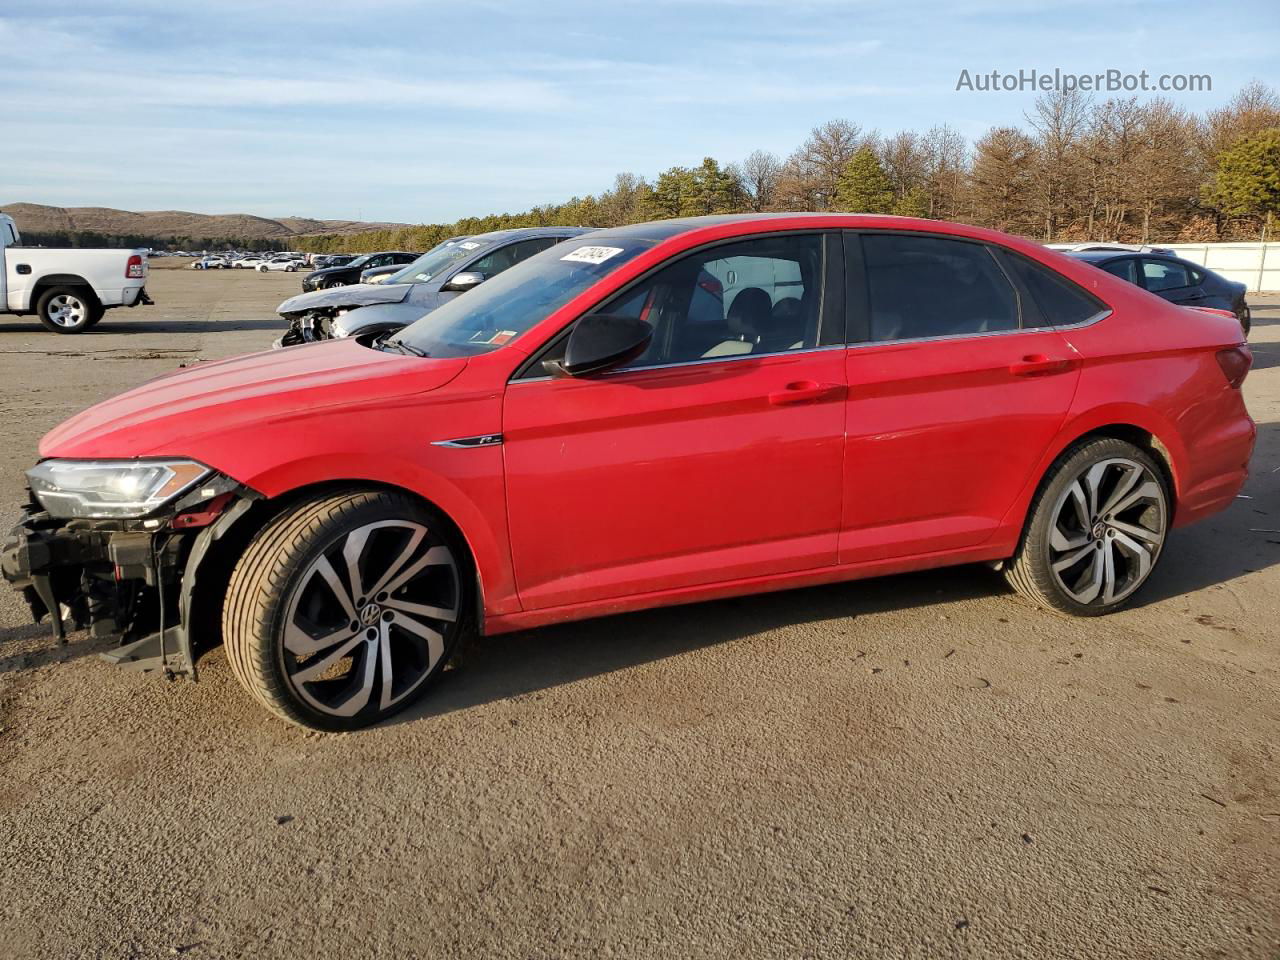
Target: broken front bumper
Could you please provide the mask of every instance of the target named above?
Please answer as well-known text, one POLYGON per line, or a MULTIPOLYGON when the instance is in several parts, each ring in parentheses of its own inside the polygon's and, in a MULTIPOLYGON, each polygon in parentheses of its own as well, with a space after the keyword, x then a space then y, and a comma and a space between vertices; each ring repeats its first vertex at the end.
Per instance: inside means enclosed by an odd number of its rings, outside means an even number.
POLYGON ((57 641, 66 643, 65 624, 69 622, 73 629, 87 629, 94 638, 116 637, 121 645, 101 656, 110 662, 142 670, 159 670, 168 676, 196 674, 191 629, 192 600, 198 572, 214 540, 248 508, 255 495, 248 491, 228 489, 199 504, 188 504, 164 517, 133 520, 54 519, 33 500, 0 551, 0 573, 25 599, 37 624, 48 615, 57 641))

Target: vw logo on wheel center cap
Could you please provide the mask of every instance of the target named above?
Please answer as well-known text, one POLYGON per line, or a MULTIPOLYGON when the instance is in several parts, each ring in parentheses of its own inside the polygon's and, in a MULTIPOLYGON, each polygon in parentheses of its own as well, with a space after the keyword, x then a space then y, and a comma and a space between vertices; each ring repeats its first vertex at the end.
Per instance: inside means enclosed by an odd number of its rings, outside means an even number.
POLYGON ((381 615, 381 607, 375 603, 371 603, 362 608, 360 616, 362 623, 367 626, 372 626, 377 623, 381 615))
POLYGON ((1091 533, 1092 539, 1099 540, 1104 537, 1107 530, 1107 526, 1103 521, 1099 521, 1093 525, 1091 533))

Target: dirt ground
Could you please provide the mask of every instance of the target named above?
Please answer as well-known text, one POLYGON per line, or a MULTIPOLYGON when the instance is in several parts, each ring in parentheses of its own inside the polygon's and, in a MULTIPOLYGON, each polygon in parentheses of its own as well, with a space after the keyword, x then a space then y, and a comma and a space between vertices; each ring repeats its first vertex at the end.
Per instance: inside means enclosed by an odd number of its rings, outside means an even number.
MULTIPOLYGON (((344 736, 311 735, 270 718, 237 687, 219 650, 204 658, 198 685, 123 672, 94 657, 104 646, 78 635, 62 650, 0 589, 0 957, 1033 957, 1280 957, 1280 413, 1280 296, 1255 298, 1255 369, 1245 387, 1261 436, 1246 497, 1223 515, 1172 536, 1160 568, 1133 608, 1107 618, 1075 621, 1035 609, 1008 593, 988 570, 965 568, 644 613, 495 638, 475 645, 425 703, 380 729, 344 736)), ((29 322, 0 322, 0 522, 12 523, 39 435, 84 406, 195 358, 216 358, 262 348, 281 330, 272 307, 298 288, 298 275, 156 270, 149 285, 158 306, 110 313, 95 333, 60 338, 29 322)))

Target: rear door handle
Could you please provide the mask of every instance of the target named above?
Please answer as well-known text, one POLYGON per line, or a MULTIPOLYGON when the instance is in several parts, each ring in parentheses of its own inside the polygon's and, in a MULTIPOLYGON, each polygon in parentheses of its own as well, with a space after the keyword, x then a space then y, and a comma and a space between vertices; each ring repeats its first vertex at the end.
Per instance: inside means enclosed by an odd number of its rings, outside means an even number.
POLYGON ((1029 376, 1046 375, 1063 372, 1070 368, 1071 362, 1068 358, 1050 357, 1044 354, 1033 354, 1025 356, 1019 361, 1012 363, 1009 368, 1010 372, 1017 376, 1029 376))
POLYGON ((819 402, 845 396, 845 385, 836 383, 821 383, 810 380, 789 382, 784 389, 772 392, 768 396, 769 402, 774 405, 790 405, 819 402))

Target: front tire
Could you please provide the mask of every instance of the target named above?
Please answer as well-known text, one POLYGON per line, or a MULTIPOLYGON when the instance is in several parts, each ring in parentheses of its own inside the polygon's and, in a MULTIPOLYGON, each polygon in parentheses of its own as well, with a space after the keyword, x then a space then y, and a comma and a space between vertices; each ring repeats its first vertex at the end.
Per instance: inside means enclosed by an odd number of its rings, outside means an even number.
POLYGON ((1171 521, 1170 494, 1163 471, 1149 452, 1119 439, 1101 438, 1082 442, 1064 453, 1055 463, 1032 504, 1019 548, 1005 567, 1006 580, 1018 592, 1036 604, 1076 616, 1096 616, 1120 609, 1149 578, 1161 554, 1171 521))
POLYGON ((71 334, 78 333, 93 325, 102 315, 102 308, 93 297, 77 287, 52 287, 41 295, 37 304, 37 314, 41 322, 47 329, 60 334, 71 334))
POLYGON ((378 491, 353 491, 304 502, 272 521, 254 538, 232 573, 223 612, 223 636, 233 673, 258 701, 282 719, 313 729, 332 731, 357 729, 380 721, 411 705, 437 677, 470 627, 471 589, 465 550, 439 514, 406 494, 378 491))

